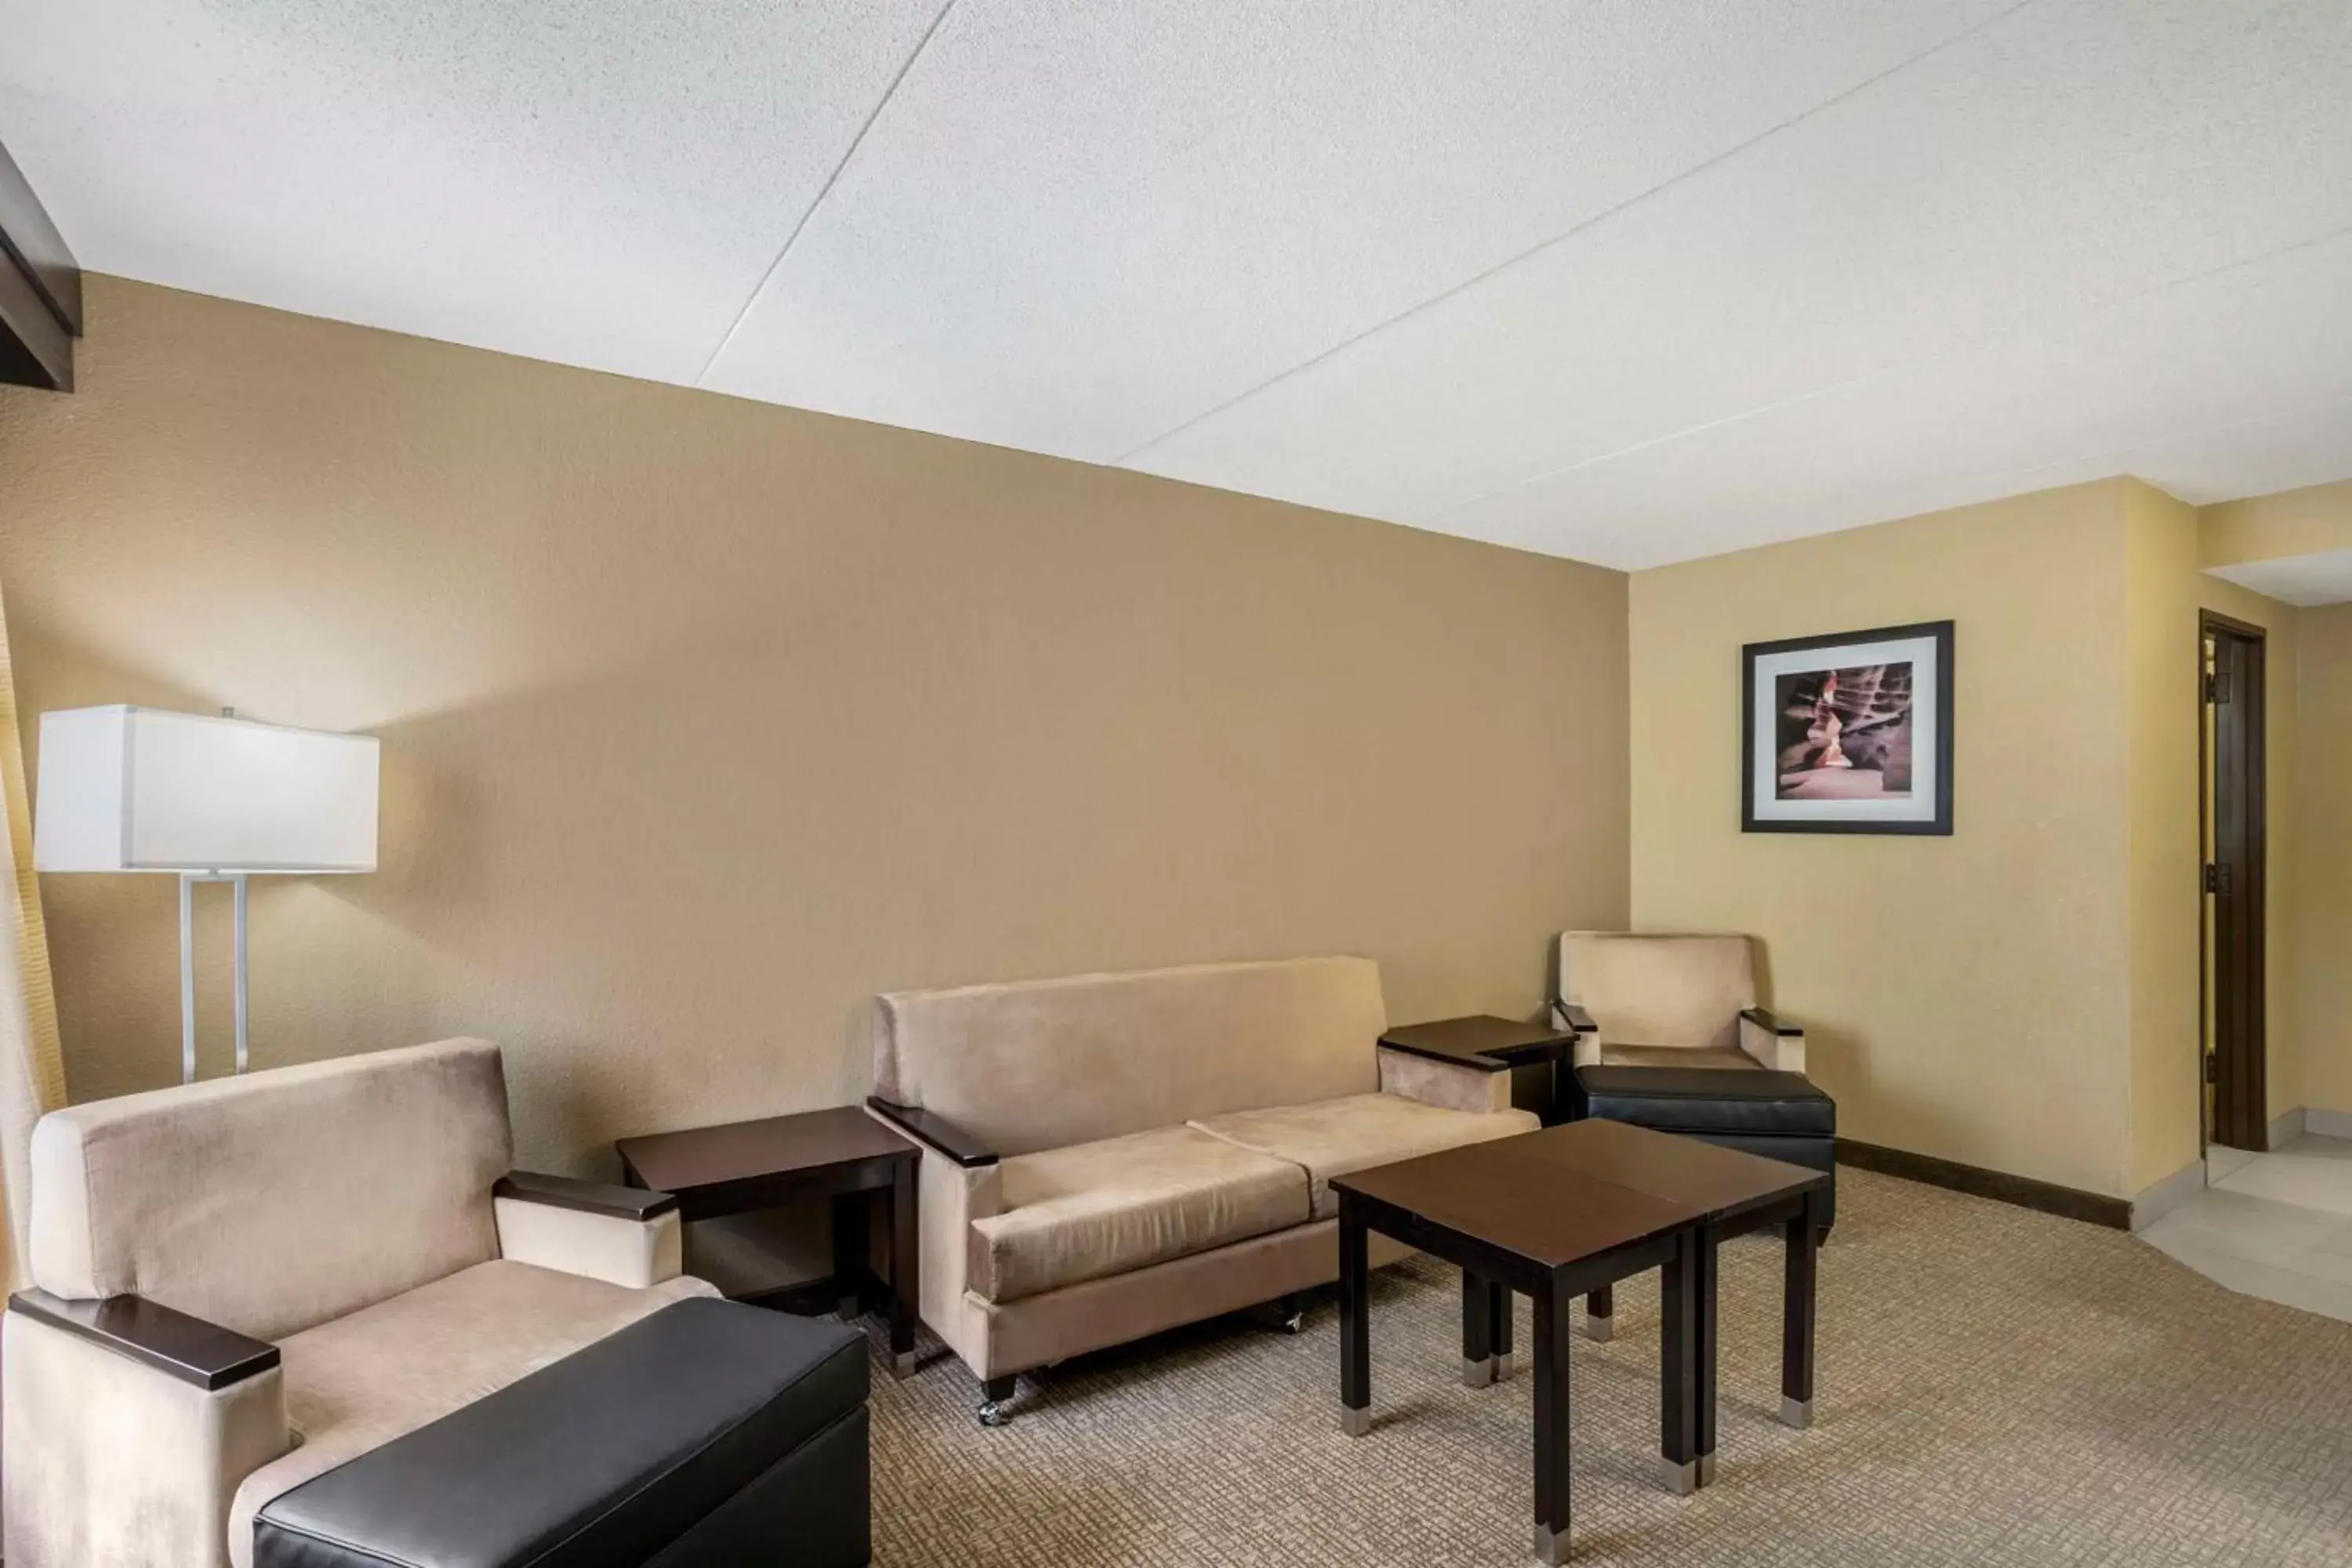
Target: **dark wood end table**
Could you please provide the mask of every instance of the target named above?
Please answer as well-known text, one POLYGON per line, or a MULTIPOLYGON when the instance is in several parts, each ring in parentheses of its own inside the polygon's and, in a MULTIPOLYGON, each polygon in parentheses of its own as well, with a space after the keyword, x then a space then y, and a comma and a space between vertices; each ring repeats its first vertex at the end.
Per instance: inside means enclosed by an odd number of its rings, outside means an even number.
POLYGON ((869 1279, 868 1194, 883 1193, 890 1236, 887 1304, 894 1375, 903 1378, 914 1370, 915 1331, 919 1301, 917 1184, 919 1150, 858 1107, 851 1106, 621 1140, 616 1144, 628 1184, 673 1194, 687 1222, 822 1200, 832 1202, 834 1282, 845 1318, 858 1314, 864 1286, 869 1279))
POLYGON ((1423 1057, 1490 1071, 1512 1071, 1513 1104, 1536 1110, 1548 1125, 1562 1119, 1566 1077, 1574 1037, 1542 1025, 1519 1022, 1492 1016, 1474 1016, 1392 1027, 1381 1036, 1380 1046, 1423 1057))
POLYGON ((1463 1268, 1465 1377, 1481 1356, 1507 1355, 1510 1291, 1533 1299, 1535 1340, 1534 1549, 1538 1561, 1553 1565, 1566 1559, 1570 1513, 1569 1337, 1574 1300, 1653 1267, 1662 1269, 1661 1451, 1668 1488, 1685 1495, 1711 1479, 1715 1418, 1714 1247, 1722 1236, 1780 1220, 1790 1243, 1784 1341, 1784 1400, 1812 1401, 1814 1290, 1811 1197, 1828 1184, 1822 1173, 1624 1124, 1584 1121, 1332 1178, 1339 1201, 1342 1427, 1353 1436, 1370 1430, 1367 1232, 1374 1229, 1463 1268))

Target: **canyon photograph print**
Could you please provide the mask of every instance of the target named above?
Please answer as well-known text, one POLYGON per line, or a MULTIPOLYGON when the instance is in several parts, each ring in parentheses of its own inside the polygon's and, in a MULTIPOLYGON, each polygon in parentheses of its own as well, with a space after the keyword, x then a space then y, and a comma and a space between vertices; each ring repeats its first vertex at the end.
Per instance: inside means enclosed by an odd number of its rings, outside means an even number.
POLYGON ((1742 650, 1742 828, 1747 832, 1949 835, 1952 831, 1953 623, 1941 621, 1746 645, 1742 650))
POLYGON ((1780 799, 1858 799, 1912 794, 1912 664, 1900 662, 1779 676, 1780 742, 1775 792, 1780 799))

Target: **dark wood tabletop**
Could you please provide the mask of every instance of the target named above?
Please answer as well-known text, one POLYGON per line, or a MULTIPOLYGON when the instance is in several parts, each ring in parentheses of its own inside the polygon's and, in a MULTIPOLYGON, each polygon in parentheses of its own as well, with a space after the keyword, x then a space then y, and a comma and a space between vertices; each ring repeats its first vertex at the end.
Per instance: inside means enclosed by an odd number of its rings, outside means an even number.
POLYGON ((688 1196, 698 1190, 874 1159, 918 1159, 919 1151, 856 1105, 620 1140, 615 1146, 627 1167, 645 1186, 688 1196))
POLYGON ((1379 1044, 1417 1055, 1495 1069, 1525 1062, 1549 1060, 1556 1057, 1573 1037, 1546 1026, 1489 1016, 1475 1016, 1391 1027, 1381 1036, 1379 1044))
POLYGON ((1828 1178, 1819 1172, 1623 1123, 1585 1121, 1451 1150, 1332 1178, 1332 1186, 1436 1223, 1545 1268, 1556 1268, 1673 1231, 1679 1226, 1731 1215, 1826 1184, 1828 1178))

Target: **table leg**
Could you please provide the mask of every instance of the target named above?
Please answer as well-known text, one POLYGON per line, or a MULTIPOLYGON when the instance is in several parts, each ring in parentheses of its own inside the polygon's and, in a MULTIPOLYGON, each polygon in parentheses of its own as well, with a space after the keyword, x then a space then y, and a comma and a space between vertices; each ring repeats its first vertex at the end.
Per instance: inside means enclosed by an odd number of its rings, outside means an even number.
POLYGON ((1694 1230, 1686 1229, 1676 1237, 1674 1255, 1661 1268, 1661 1445, 1663 1475, 1669 1491, 1686 1497, 1698 1487, 1696 1397, 1698 1280, 1696 1260, 1700 1244, 1694 1230))
POLYGON ((1539 1287, 1534 1297, 1535 1380, 1534 1403, 1534 1553, 1538 1562, 1554 1568, 1568 1558, 1571 1501, 1570 1468, 1570 1405, 1569 1335, 1573 1301, 1555 1281, 1539 1287))
POLYGON ((1694 1226, 1691 1234, 1695 1257, 1694 1409, 1698 1484, 1704 1488, 1715 1479, 1717 1387, 1717 1254, 1720 1238, 1713 1226, 1694 1226))
POLYGON ((1491 1284, 1466 1267, 1462 1273, 1462 1304, 1463 1383, 1466 1388, 1484 1388, 1495 1381, 1492 1340, 1494 1313, 1491 1284))
POLYGON ((853 1321, 862 1313, 861 1283, 868 1268, 869 1224, 869 1194, 858 1192, 836 1195, 832 1202, 832 1215, 834 1285, 838 1298, 838 1313, 844 1321, 853 1321))
POLYGON ((1363 1215, 1349 1194, 1342 1192, 1339 1223, 1342 1429, 1350 1436, 1360 1436, 1370 1431, 1369 1282, 1367 1236, 1363 1215))
POLYGON ((915 1371, 916 1331, 920 1299, 917 1184, 918 1162, 911 1160, 898 1161, 889 1194, 891 1234, 890 1289, 890 1342, 894 1376, 904 1379, 915 1371))
POLYGON ((1586 1298, 1584 1332, 1589 1339, 1598 1342, 1608 1342, 1613 1336, 1613 1286, 1605 1286, 1591 1292, 1586 1298))
POLYGON ((1507 1380, 1512 1373, 1514 1325, 1513 1321, 1514 1292, 1499 1280, 1489 1284, 1492 1318, 1489 1344, 1494 1355, 1494 1376, 1496 1382, 1507 1380))
POLYGON ((1785 1223, 1786 1252, 1784 1293, 1783 1389, 1780 1420, 1790 1426, 1803 1428, 1811 1425, 1814 1396, 1818 1229, 1814 1200, 1808 1196, 1801 1213, 1785 1223))

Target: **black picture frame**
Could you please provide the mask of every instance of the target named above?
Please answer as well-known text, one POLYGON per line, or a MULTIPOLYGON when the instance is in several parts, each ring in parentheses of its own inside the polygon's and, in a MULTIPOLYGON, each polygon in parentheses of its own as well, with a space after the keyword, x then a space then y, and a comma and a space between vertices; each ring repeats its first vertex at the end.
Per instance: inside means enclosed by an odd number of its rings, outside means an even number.
MULTIPOLYGON (((1741 731, 1739 743, 1741 831, 1752 833, 1822 833, 1949 837, 1954 832, 1955 678, 1954 621, 1944 620, 1748 644, 1740 651, 1741 731), (1801 819, 1758 816, 1756 793, 1759 716, 1756 700, 1758 660, 1765 657, 1897 640, 1931 640, 1937 670, 1933 708, 1936 741, 1932 771, 1933 815, 1915 819, 1814 817, 1801 819)), ((1767 735, 1761 742, 1777 750, 1777 741, 1767 735)))

